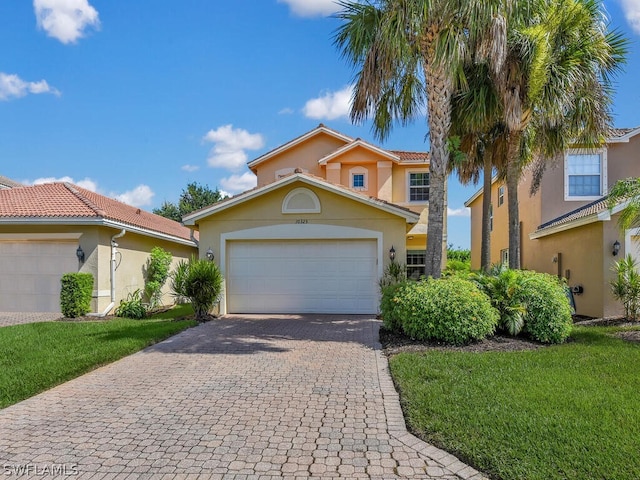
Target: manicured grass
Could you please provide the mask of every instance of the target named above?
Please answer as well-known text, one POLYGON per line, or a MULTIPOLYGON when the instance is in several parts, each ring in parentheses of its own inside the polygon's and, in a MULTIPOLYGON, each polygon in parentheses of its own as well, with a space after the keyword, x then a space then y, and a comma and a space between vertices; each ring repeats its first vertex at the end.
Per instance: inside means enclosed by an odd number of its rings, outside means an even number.
POLYGON ((178 307, 153 318, 141 320, 122 319, 118 318, 106 321, 81 322, 70 321, 34 323, 0 328, 0 408, 4 408, 87 372, 97 367, 114 361, 164 339, 196 324, 193 320, 175 321, 171 319, 193 314, 190 305, 178 307))
POLYGON ((390 359, 391 372, 397 385, 410 429, 420 437, 456 455, 494 478, 507 479, 640 479, 640 345, 607 336, 620 328, 576 327, 569 343, 532 351, 479 353, 432 351, 420 354, 404 353, 390 359))

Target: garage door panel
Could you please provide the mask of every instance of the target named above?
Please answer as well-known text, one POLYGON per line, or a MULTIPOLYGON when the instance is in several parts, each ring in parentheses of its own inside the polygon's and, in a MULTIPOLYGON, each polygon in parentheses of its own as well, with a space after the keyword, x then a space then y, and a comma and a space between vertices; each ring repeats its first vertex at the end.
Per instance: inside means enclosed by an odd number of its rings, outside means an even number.
POLYGON ((228 243, 227 296, 227 310, 231 313, 376 313, 378 304, 376 240, 287 240, 281 241, 237 241, 228 243))

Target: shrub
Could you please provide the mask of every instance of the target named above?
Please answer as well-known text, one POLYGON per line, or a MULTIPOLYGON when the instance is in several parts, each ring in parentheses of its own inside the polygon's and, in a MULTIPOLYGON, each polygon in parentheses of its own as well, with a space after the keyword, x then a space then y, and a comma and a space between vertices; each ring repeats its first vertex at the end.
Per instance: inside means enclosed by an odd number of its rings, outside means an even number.
POLYGON ((181 261, 178 265, 172 276, 172 288, 175 295, 187 298, 191 301, 196 317, 197 321, 204 321, 211 310, 220 297, 222 286, 222 276, 216 264, 206 259, 196 259, 192 257, 189 262, 181 261))
POLYGON ((142 293, 140 289, 138 289, 133 292, 129 293, 126 300, 122 300, 115 311, 115 316, 133 319, 141 319, 145 318, 147 313, 142 298, 142 293))
POLYGON ((566 294, 566 285, 554 275, 529 271, 521 271, 517 273, 523 277, 522 288, 519 296, 526 309, 524 320, 524 331, 534 339, 544 343, 563 343, 571 332, 573 323, 569 301, 566 294))
POLYGON ((626 319, 633 320, 637 320, 640 309, 640 274, 637 269, 637 263, 630 254, 627 257, 615 263, 612 269, 616 274, 616 279, 611 282, 612 293, 616 299, 622 302, 625 312, 626 319))
POLYGON ((382 293, 385 287, 403 282, 407 279, 406 270, 406 265, 393 261, 391 261, 385 269, 382 277, 379 281, 379 286, 382 293))
POLYGON ((67 273, 62 276, 61 281, 60 306, 62 314, 68 318, 75 318, 89 313, 91 309, 91 302, 94 279, 92 274, 86 273, 67 273))
POLYGON ((402 327, 401 318, 398 312, 399 300, 403 295, 402 290, 407 285, 407 281, 388 285, 382 288, 382 292, 380 308, 383 325, 389 330, 395 332, 402 332, 402 327))
POLYGON ((470 273, 470 263, 468 262, 457 260, 451 260, 447 260, 446 268, 443 270, 442 275, 443 277, 447 277, 455 275, 465 276, 470 273))
POLYGON ((394 301, 398 304, 394 311, 401 320, 404 332, 412 338, 422 340, 434 340, 459 345, 484 338, 493 333, 498 321, 498 313, 491 305, 489 298, 472 282, 459 277, 453 277, 436 280, 432 279, 404 284, 398 289, 394 301))
POLYGON ((161 290, 165 283, 169 275, 170 266, 173 258, 171 253, 166 251, 160 247, 153 247, 151 251, 147 264, 145 289, 144 293, 152 309, 159 305, 162 293, 161 290))

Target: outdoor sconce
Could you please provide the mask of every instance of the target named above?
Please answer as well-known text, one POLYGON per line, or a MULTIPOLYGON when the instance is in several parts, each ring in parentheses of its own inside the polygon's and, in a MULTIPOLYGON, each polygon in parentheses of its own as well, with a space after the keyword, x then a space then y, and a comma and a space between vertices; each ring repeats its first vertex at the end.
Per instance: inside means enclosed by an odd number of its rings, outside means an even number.
POLYGON ((612 252, 613 256, 617 256, 620 250, 621 245, 619 241, 617 240, 616 240, 613 245, 613 247, 612 252))
POLYGON ((76 255, 80 263, 84 263, 85 259, 85 254, 81 246, 79 245, 76 251, 76 255))
POLYGON ((389 256, 392 262, 393 261, 395 260, 396 252, 393 246, 393 244, 391 248, 389 251, 389 256))
POLYGON ((213 261, 214 259, 214 253, 211 248, 208 248, 208 249, 205 254, 207 259, 210 261, 213 261))

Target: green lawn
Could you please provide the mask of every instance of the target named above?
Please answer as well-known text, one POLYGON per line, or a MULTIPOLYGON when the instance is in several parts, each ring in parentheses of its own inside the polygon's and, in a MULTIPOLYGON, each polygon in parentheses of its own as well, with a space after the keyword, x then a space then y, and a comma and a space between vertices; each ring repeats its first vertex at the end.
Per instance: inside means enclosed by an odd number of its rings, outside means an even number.
POLYGON ((390 359, 391 372, 399 389, 408 425, 416 435, 456 455, 493 478, 508 479, 640 479, 640 344, 623 341, 606 335, 620 329, 595 327, 576 327, 569 343, 530 351, 481 353, 432 351, 425 353, 403 353, 390 359))
POLYGON ((87 372, 97 367, 114 361, 164 339, 196 324, 190 320, 172 320, 192 313, 190 305, 178 307, 155 317, 143 320, 118 319, 96 322, 47 322, 27 324, 0 328, 0 408, 4 408, 87 372))

